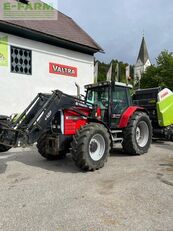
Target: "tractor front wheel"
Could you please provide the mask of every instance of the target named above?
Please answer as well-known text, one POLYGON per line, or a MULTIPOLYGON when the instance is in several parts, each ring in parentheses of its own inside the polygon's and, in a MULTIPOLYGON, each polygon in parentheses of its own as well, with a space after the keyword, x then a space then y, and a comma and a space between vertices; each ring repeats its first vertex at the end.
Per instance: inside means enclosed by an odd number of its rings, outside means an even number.
POLYGON ((105 162, 106 162, 110 151, 110 136, 107 130, 103 125, 94 123, 91 123, 80 129, 74 137, 71 146, 72 147, 71 152, 73 159, 75 162, 76 166, 83 170, 88 171, 92 171, 97 170, 103 167, 105 162))
POLYGON ((123 141, 122 145, 125 152, 134 155, 141 155, 148 152, 149 149, 152 141, 152 127, 151 122, 147 114, 143 112, 138 111, 137 113, 136 111, 130 120, 127 127, 124 129, 123 136, 123 141))

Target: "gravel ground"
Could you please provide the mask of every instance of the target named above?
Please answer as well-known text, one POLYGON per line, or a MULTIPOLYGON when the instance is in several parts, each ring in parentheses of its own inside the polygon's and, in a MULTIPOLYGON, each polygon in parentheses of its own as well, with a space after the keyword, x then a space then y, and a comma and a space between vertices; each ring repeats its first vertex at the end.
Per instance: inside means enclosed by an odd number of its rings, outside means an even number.
POLYGON ((39 231, 128 231, 173 231, 173 143, 154 143, 148 154, 141 156, 129 156, 121 153, 121 150, 115 150, 111 155, 108 162, 103 169, 95 172, 85 173, 79 171, 75 166, 70 155, 64 160, 52 162, 45 161, 37 152, 36 148, 26 149, 14 149, 4 154, 0 154, 0 230, 5 231, 22 231, 26 230, 39 231))

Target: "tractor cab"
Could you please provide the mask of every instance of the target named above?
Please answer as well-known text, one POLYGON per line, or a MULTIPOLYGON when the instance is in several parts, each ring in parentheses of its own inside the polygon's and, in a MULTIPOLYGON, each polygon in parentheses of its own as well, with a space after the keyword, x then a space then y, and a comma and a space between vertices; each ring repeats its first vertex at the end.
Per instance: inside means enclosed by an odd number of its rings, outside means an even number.
POLYGON ((105 81, 107 82, 102 82, 85 86, 87 90, 86 97, 86 103, 94 104, 96 107, 100 108, 101 112, 101 120, 108 125, 108 127, 112 128, 116 128, 119 123, 121 117, 123 113, 128 107, 132 105, 132 102, 130 94, 130 90, 132 87, 131 85, 127 85, 123 83, 105 81))

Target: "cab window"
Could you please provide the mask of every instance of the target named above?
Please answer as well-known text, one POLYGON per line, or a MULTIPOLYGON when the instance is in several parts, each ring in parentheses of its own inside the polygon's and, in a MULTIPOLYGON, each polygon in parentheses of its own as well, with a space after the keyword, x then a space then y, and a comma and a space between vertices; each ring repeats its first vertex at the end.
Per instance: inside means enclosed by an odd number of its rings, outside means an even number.
POLYGON ((100 106, 101 109, 105 109, 108 108, 109 96, 108 91, 108 87, 98 87, 100 88, 96 88, 89 90, 88 89, 87 98, 87 102, 90 103, 94 104, 98 106, 100 106))
POLYGON ((112 93, 112 114, 120 114, 120 116, 129 105, 128 99, 127 97, 127 93, 126 91, 127 89, 123 87, 115 86, 112 93))

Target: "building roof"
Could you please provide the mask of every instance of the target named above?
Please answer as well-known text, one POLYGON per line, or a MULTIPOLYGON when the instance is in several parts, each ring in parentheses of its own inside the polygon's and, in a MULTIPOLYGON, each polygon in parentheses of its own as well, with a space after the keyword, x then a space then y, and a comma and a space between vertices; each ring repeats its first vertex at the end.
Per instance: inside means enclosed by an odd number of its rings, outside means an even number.
POLYGON ((146 60, 149 60, 149 56, 148 52, 147 47, 144 36, 143 36, 141 45, 139 53, 137 60, 137 64, 139 60, 143 63, 141 64, 144 64, 148 61, 146 60))
MULTIPOLYGON (((4 25, 5 26, 1 28, 7 29, 7 27, 12 30, 6 30, 12 33, 17 32, 16 30, 19 29, 19 31, 23 30, 23 35, 26 37, 31 32, 33 36, 32 38, 35 39, 34 35, 38 34, 37 38, 39 37, 39 33, 42 38, 42 36, 46 36, 47 40, 42 42, 50 42, 49 40, 53 39, 54 41, 54 46, 57 39, 57 45, 60 45, 60 43, 64 44, 64 47, 68 46, 66 45, 71 45, 71 49, 74 48, 75 50, 80 47, 81 49, 85 47, 85 51, 90 50, 91 53, 95 53, 99 51, 103 52, 103 49, 78 25, 76 23, 73 19, 58 11, 58 19, 56 20, 9 20, 11 21, 0 20, 0 25, 4 25), (14 30, 11 29, 14 28, 14 30)), ((37 2, 42 2, 39 0, 30 0, 28 1, 32 3, 37 2)), ((8 2, 14 3, 15 0, 8 0, 8 2)), ((29 38, 31 39, 31 33, 29 38)), ((21 33, 18 34, 21 36, 21 33)))

